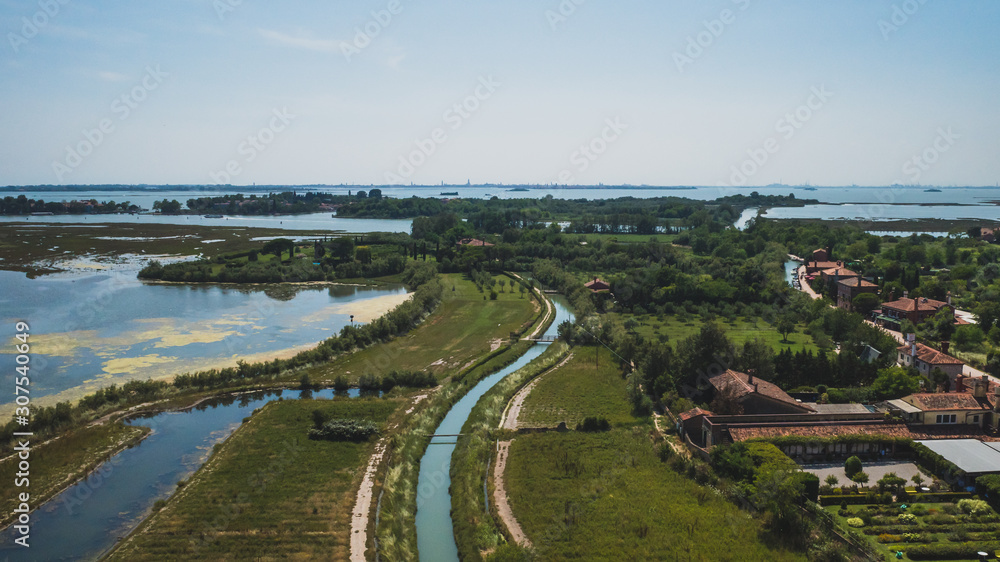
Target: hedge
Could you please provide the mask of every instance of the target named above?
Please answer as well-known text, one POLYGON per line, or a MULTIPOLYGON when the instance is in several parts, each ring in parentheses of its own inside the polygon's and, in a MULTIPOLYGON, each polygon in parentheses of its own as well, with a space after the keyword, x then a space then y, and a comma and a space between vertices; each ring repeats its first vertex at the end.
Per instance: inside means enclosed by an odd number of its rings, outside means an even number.
POLYGON ((850 494, 846 495, 823 495, 819 496, 819 505, 826 506, 834 505, 838 506, 846 502, 847 505, 863 505, 874 504, 866 494, 850 494))
POLYGON ((992 542, 970 542, 957 544, 953 543, 938 543, 926 545, 918 545, 905 548, 899 548, 893 547, 893 550, 903 550, 909 559, 916 560, 953 560, 978 559, 978 551, 984 551, 992 554, 1000 548, 1000 542, 990 541, 992 542))
POLYGON ((966 492, 931 492, 927 493, 911 494, 910 503, 930 503, 949 502, 954 503, 961 499, 972 498, 973 494, 966 492))

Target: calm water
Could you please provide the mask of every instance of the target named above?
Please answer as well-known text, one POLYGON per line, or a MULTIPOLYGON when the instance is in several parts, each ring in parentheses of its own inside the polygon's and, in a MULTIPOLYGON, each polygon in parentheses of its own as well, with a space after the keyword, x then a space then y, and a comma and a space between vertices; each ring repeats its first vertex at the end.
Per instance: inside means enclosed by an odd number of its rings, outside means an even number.
MULTIPOLYGON (((65 490, 33 513, 29 549, 14 545, 15 532, 11 527, 0 534, 0 559, 19 561, 93 560, 108 550, 146 517, 157 500, 169 497, 176 489, 178 481, 187 478, 204 463, 214 444, 224 441, 254 410, 275 399, 298 399, 305 393, 287 390, 249 394, 206 402, 189 411, 163 413, 150 418, 136 419, 129 423, 153 428, 153 432, 138 445, 113 457, 86 479, 65 490)), ((304 394, 316 399, 333 398, 333 389, 304 394)), ((352 389, 348 395, 356 397, 359 391, 352 389)))
MULTIPOLYGON (((116 382, 177 374, 233 362, 237 356, 248 361, 270 359, 279 352, 314 344, 340 331, 370 298, 406 293, 401 285, 373 287, 327 286, 303 287, 146 284, 136 280, 134 269, 90 274, 57 274, 29 280, 23 273, 0 271, 0 322, 11 329, 15 321, 25 320, 30 326, 32 397, 37 398, 70 390, 79 395, 116 382)), ((0 361, 13 365, 9 340, 5 341, 0 361)), ((0 407, 12 405, 13 394, 4 394, 0 407)))
POLYGON ((154 215, 150 214, 64 215, 22 217, 8 216, 0 216, 0 223, 83 224, 118 223, 147 224, 273 228, 295 231, 311 231, 322 230, 355 233, 380 232, 401 232, 410 233, 412 220, 342 218, 332 217, 331 213, 314 213, 309 214, 282 216, 239 216, 219 218, 206 218, 200 215, 154 215))
MULTIPOLYGON (((663 188, 639 186, 625 188, 592 187, 574 188, 543 186, 533 187, 525 191, 512 191, 510 186, 493 186, 471 185, 458 187, 444 186, 402 186, 381 188, 385 196, 398 198, 419 197, 455 197, 439 195, 443 192, 458 192, 460 198, 542 198, 549 195, 562 199, 608 199, 622 197, 644 198, 674 196, 702 200, 710 200, 729 195, 740 194, 749 195, 753 190, 763 195, 785 195, 792 194, 801 199, 815 199, 830 203, 934 203, 947 204, 956 202, 981 204, 987 201, 1000 199, 1000 187, 941 187, 941 192, 926 192, 927 186, 915 187, 736 187, 702 186, 682 188, 663 188)), ((233 187, 227 190, 214 188, 200 191, 183 191, 166 189, 156 192, 142 191, 42 192, 36 191, 0 192, 0 197, 23 195, 30 198, 54 201, 95 198, 99 200, 129 201, 149 210, 155 200, 176 199, 182 203, 191 198, 223 195, 229 193, 266 193, 270 191, 287 191, 293 188, 273 188, 254 192, 250 187, 233 187)), ((358 187, 323 186, 315 188, 294 188, 297 192, 307 191, 340 194, 357 193, 358 187)))
MULTIPOLYGON (((951 219, 1000 220, 1000 205, 903 205, 899 204, 889 205, 876 203, 863 204, 817 205, 809 205, 802 207, 792 207, 772 208, 767 211, 765 217, 778 219, 797 218, 835 219, 861 220, 876 222, 903 219, 951 219)), ((934 193, 926 195, 942 195, 934 193)))
MULTIPOLYGON (((419 554, 422 560, 438 562, 459 560, 451 514, 450 477, 450 464, 455 445, 455 438, 440 438, 434 437, 421 461, 418 481, 416 523, 419 554)), ((526 365, 544 352, 548 344, 536 344, 514 363, 481 381, 453 406, 436 430, 434 434, 455 434, 460 433, 473 407, 486 392, 506 376, 526 365)), ((557 336, 558 325, 566 320, 572 320, 573 316, 561 298, 552 298, 556 311, 556 318, 544 335, 557 336)))

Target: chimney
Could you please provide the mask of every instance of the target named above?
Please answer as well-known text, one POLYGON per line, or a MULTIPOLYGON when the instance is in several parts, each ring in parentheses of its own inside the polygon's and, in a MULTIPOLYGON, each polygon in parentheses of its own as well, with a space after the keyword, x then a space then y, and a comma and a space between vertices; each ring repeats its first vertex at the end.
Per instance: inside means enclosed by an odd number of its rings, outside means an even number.
POLYGON ((842 267, 843 266, 843 262, 841 261, 837 261, 837 263, 838 267, 842 267))
POLYGON ((950 307, 952 304, 952 296, 951 291, 948 291, 947 296, 947 303, 950 307))
POLYGON ((758 393, 758 385, 759 384, 755 383, 753 385, 753 391, 754 393, 758 393))
POLYGON ((916 343, 915 338, 915 334, 907 334, 907 340, 910 344, 911 350, 911 357, 916 357, 917 351, 916 343))
POLYGON ((909 290, 904 290, 903 297, 904 299, 909 298, 908 291, 909 290))
POLYGON ((984 375, 981 380, 976 381, 974 388, 974 397, 982 399, 986 398, 987 391, 989 383, 986 375, 984 375))
POLYGON ((964 383, 965 378, 963 374, 957 374, 955 382, 955 391, 959 393, 963 393, 967 390, 964 383))
POLYGON ((942 341, 941 343, 940 341, 941 352, 945 354, 949 353, 950 342, 948 341, 942 341))

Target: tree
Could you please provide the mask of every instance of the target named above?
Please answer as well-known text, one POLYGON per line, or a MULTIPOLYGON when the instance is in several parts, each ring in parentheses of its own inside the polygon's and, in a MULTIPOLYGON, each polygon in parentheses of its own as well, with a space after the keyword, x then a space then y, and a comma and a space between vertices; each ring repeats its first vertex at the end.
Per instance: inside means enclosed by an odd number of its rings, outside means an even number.
POLYGON ((877 295, 870 293, 862 293, 853 298, 852 305, 854 311, 866 316, 881 304, 880 300, 877 295))
POLYGON ((833 474, 831 474, 826 477, 825 482, 828 486, 835 487, 839 482, 839 480, 837 476, 833 474))
POLYGON ((895 495, 906 484, 906 479, 900 477, 893 472, 889 472, 882 477, 877 483, 878 488, 880 492, 890 492, 895 495))
POLYGON ((788 338, 788 334, 796 332, 796 321, 787 315, 782 315, 777 321, 776 326, 776 330, 783 335, 782 343, 789 343, 788 338))
POLYGON ((851 480, 857 484, 862 485, 866 484, 870 479, 868 474, 862 471, 859 471, 850 477, 851 480))
POLYGON ((181 208, 181 203, 176 200, 172 200, 162 199, 164 200, 154 202, 153 206, 153 210, 163 214, 176 214, 180 212, 181 208))
POLYGON ((354 238, 350 236, 344 236, 333 239, 331 242, 331 255, 339 260, 346 261, 353 260, 355 253, 355 245, 354 238))
POLYGON ((918 375, 911 374, 907 369, 897 366, 893 366, 879 371, 879 375, 871 385, 871 389, 879 399, 895 399, 920 391, 920 379, 918 375))
POLYGON ((924 479, 919 472, 911 478, 911 480, 915 485, 918 488, 922 486, 924 482, 924 479))
POLYGON ((861 472, 863 468, 862 462, 858 456, 852 456, 846 460, 844 467, 846 475, 853 480, 853 476, 861 472))

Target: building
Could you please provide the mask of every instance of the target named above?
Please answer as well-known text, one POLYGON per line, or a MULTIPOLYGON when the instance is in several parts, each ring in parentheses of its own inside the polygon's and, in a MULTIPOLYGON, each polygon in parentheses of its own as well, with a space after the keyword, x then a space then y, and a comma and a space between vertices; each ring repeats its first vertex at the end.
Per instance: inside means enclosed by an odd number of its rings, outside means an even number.
POLYGON ((587 283, 583 286, 595 293, 601 292, 605 292, 610 291, 610 285, 604 281, 598 278, 594 278, 594 280, 587 283))
POLYGON ((920 425, 955 425, 974 426, 980 428, 992 426, 993 404, 988 397, 988 381, 977 381, 973 392, 918 393, 909 395, 900 399, 887 401, 886 405, 889 410, 898 413, 906 423, 920 425))
POLYGON ((903 321, 908 320, 916 325, 934 316, 940 311, 945 309, 950 310, 954 315, 954 309, 950 303, 950 295, 947 302, 924 298, 909 298, 907 291, 902 299, 889 302, 882 303, 881 313, 875 318, 878 324, 887 328, 899 331, 903 321))
POLYGON ((860 278, 861 275, 843 266, 843 262, 838 261, 836 266, 822 271, 820 272, 821 278, 825 283, 830 284, 836 283, 842 280, 860 278))
POLYGON ((960 360, 947 354, 949 347, 949 342, 941 342, 942 351, 938 351, 928 346, 916 342, 912 334, 907 334, 909 344, 897 347, 897 364, 904 367, 913 367, 926 377, 936 368, 944 372, 954 382, 958 376, 963 374, 964 363, 960 360))
POLYGON ((878 285, 872 282, 865 280, 860 277, 853 277, 837 281, 837 306, 842 309, 852 311, 854 298, 862 293, 877 294, 878 290, 878 285))
POLYGON ((785 414, 810 413, 814 410, 793 398, 774 384, 745 373, 738 372, 731 369, 712 377, 708 380, 713 392, 713 398, 723 394, 737 402, 742 409, 744 414, 785 414))
POLYGON ((456 245, 460 247, 465 246, 486 246, 484 247, 494 246, 494 244, 477 239, 473 238, 462 238, 457 241, 456 245))

